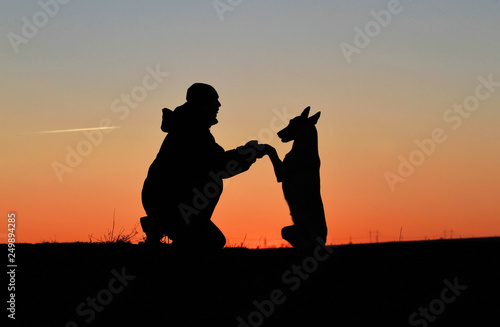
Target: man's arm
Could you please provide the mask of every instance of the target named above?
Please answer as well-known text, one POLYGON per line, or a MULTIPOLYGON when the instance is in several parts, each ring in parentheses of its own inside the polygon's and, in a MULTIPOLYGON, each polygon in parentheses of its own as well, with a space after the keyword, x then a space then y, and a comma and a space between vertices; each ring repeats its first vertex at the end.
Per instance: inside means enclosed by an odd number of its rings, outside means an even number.
POLYGON ((223 159, 219 166, 221 167, 226 174, 223 175, 223 178, 229 178, 239 174, 248 170, 253 163, 255 163, 256 159, 261 158, 265 155, 264 150, 264 145, 258 144, 258 141, 248 141, 245 145, 237 147, 236 149, 225 151, 222 158, 223 159))

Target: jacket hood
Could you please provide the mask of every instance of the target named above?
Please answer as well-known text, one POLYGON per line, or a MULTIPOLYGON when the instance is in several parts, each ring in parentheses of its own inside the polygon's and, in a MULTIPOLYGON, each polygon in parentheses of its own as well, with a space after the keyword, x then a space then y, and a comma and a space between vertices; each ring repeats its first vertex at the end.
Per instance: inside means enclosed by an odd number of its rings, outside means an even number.
POLYGON ((165 107, 162 111, 163 112, 162 119, 161 130, 166 133, 187 131, 204 130, 208 130, 211 125, 207 117, 203 113, 200 107, 187 102, 173 110, 173 111, 165 107))

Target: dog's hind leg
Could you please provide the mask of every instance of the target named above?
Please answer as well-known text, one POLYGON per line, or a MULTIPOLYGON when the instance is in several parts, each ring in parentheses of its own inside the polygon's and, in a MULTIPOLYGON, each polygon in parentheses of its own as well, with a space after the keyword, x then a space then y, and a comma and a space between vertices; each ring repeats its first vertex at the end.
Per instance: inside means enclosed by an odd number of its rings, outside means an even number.
POLYGON ((318 236, 307 228, 300 228, 296 225, 290 225, 292 226, 287 226, 282 229, 281 233, 283 238, 291 244, 295 248, 300 248, 305 249, 312 248, 318 244, 318 241, 324 244, 324 237, 318 236))
POLYGON ((289 242, 294 248, 300 247, 300 236, 297 227, 294 225, 290 225, 292 226, 287 226, 283 228, 282 228, 281 232, 282 238, 289 242))

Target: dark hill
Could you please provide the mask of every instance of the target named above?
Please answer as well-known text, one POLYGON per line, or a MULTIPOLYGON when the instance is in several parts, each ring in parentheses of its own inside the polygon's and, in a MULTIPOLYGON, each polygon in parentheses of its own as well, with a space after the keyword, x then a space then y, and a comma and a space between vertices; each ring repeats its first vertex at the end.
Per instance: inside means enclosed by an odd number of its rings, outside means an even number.
POLYGON ((16 322, 21 326, 286 326, 500 326, 500 238, 475 239, 348 245, 318 249, 314 252, 301 252, 291 249, 225 249, 216 255, 184 254, 166 245, 153 249, 142 245, 120 244, 66 243, 16 245, 16 322))

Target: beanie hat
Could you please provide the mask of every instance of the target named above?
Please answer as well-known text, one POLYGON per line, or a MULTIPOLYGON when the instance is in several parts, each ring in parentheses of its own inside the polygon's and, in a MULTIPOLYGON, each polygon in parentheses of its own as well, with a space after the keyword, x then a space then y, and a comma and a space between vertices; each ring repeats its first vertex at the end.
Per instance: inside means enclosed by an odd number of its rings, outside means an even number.
POLYGON ((207 84, 201 83, 195 83, 189 87, 187 91, 186 98, 187 102, 195 104, 203 104, 209 102, 209 101, 218 99, 218 95, 215 89, 211 86, 207 84))

